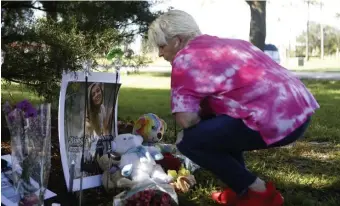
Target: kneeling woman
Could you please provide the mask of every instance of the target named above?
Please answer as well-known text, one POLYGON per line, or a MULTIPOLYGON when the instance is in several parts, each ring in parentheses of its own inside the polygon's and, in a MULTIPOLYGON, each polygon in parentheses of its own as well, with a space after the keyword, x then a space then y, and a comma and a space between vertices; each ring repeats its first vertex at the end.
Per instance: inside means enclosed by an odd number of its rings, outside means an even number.
POLYGON ((171 108, 177 122, 184 128, 182 140, 177 144, 179 150, 190 159, 202 167, 212 172, 228 185, 230 189, 213 193, 211 198, 222 204, 258 206, 276 206, 283 205, 283 198, 272 182, 265 182, 247 170, 243 157, 243 152, 287 145, 299 139, 306 131, 312 115, 319 105, 300 80, 289 71, 278 64, 251 43, 242 40, 223 38, 202 34, 195 20, 188 14, 182 11, 172 10, 157 18, 150 26, 148 35, 149 41, 159 48, 159 56, 170 62, 172 66, 171 83, 171 108))

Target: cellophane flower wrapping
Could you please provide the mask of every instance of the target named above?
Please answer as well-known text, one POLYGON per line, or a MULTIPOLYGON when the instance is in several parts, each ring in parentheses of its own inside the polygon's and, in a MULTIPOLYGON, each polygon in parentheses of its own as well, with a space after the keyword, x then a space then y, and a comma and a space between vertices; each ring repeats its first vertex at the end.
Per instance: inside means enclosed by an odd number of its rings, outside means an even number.
MULTIPOLYGON (((161 184, 159 183, 146 181, 139 184, 130 190, 124 191, 113 198, 113 206, 126 206, 133 205, 150 206, 157 205, 170 206, 178 205, 178 197, 174 187, 169 184, 161 184)), ((178 151, 176 145, 170 144, 164 144, 160 143, 161 144, 154 145, 159 148, 161 152, 168 152, 172 154, 180 160, 185 169, 189 170, 192 173, 201 167, 199 166, 183 155, 178 151)))
POLYGON ((124 191, 113 198, 113 206, 133 206, 137 205, 144 206, 178 206, 178 198, 176 193, 173 187, 169 184, 163 184, 149 181, 145 181, 140 183, 136 185, 128 191, 124 191))
POLYGON ((9 105, 5 105, 3 108, 5 112, 7 124, 11 135, 11 150, 12 172, 12 180, 17 192, 19 193, 21 200, 20 205, 43 205, 44 197, 48 182, 51 163, 51 104, 42 104, 36 107, 34 107, 26 100, 17 104, 13 110, 10 110, 9 105))

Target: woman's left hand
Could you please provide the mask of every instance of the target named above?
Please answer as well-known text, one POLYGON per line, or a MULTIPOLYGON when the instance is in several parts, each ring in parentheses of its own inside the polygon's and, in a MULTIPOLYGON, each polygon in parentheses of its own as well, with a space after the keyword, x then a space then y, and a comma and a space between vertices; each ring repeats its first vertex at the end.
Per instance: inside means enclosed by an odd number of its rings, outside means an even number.
POLYGON ((183 128, 187 128, 192 126, 195 125, 200 122, 200 115, 199 117, 198 113, 186 112, 178 112, 180 113, 176 113, 175 116, 176 122, 183 128))

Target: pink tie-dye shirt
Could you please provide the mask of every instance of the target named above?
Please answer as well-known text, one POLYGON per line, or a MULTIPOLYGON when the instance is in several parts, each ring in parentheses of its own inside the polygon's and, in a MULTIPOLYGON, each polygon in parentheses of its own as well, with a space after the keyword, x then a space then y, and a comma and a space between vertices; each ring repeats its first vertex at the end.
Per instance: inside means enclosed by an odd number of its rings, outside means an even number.
POLYGON ((171 87, 171 105, 172 113, 183 112, 190 112, 209 111, 215 114, 225 114, 235 118, 241 118, 247 126, 254 130, 259 131, 264 140, 268 145, 281 140, 303 124, 306 120, 319 106, 313 96, 298 78, 292 73, 275 62, 267 55, 247 41, 232 39, 224 39, 207 35, 201 35, 190 42, 185 48, 178 52, 172 64, 171 87))

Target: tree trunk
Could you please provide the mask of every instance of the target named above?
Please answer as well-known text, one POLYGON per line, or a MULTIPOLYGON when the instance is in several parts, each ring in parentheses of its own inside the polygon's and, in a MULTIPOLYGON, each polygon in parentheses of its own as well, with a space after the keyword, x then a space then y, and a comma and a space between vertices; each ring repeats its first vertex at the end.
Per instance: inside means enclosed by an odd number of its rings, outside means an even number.
POLYGON ((307 20, 306 35, 306 49, 305 54, 306 52, 305 57, 306 61, 310 60, 309 59, 309 12, 310 4, 310 0, 307 0, 307 20))
POLYGON ((264 50, 266 34, 266 1, 263 1, 258 0, 254 1, 247 1, 250 7, 251 14, 250 29, 250 35, 249 33, 250 42, 259 48, 259 49, 264 50))
POLYGON ((323 5, 321 1, 320 6, 320 11, 321 15, 320 24, 320 32, 321 46, 320 44, 321 50, 321 54, 320 54, 322 61, 324 58, 324 33, 323 18, 323 5))

